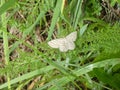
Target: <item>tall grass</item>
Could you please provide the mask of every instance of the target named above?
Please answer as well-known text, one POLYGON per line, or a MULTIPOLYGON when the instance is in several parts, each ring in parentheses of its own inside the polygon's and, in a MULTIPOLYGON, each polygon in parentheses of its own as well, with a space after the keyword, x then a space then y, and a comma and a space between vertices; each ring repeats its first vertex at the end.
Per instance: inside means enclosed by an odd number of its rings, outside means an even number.
MULTIPOLYGON (((7 27, 6 13, 4 12, 1 16, 2 29, 3 33, 2 31, 3 35, 3 41, 4 55, 6 67, 9 63, 9 51, 8 40, 7 27)), ((8 84, 7 82, 8 86, 8 89, 11 89, 10 82, 10 77, 8 72, 7 74, 7 80, 8 84)), ((5 0, 1 0, 1 6, 4 5, 5 5, 5 0)), ((1 11, 2 13, 5 8, 2 10, 1 11)))
MULTIPOLYGON (((2 61, 0 64, 4 66, 0 68, 0 79, 8 78, 4 82, 0 82, 0 89, 22 90, 26 89, 39 90, 73 90, 93 90, 91 89, 100 90, 106 89, 109 90, 119 90, 120 88, 119 84, 120 72, 119 73, 120 65, 120 48, 119 50, 120 42, 119 44, 120 39, 119 35, 120 31, 119 27, 120 25, 117 21, 113 23, 105 21, 100 15, 102 8, 99 1, 93 0, 85 2, 85 0, 29 0, 31 1, 25 0, 9 0, 7 1, 1 0, 0 14, 1 16, 1 28, 2 33, 0 33, 0 37, 3 41, 3 45, 4 51, 4 56, 1 56, 5 63, 5 66, 2 61), (77 31, 77 39, 75 42, 76 48, 72 50, 65 52, 61 52, 57 49, 52 48, 46 43, 51 39, 62 38, 74 31, 77 31)), ((111 5, 116 1, 111 1, 111 5)))

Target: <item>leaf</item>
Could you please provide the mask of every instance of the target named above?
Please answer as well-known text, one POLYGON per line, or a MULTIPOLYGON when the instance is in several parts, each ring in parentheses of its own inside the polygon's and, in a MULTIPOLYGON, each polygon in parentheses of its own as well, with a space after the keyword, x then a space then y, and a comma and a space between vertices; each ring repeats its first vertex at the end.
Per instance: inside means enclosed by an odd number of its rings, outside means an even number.
POLYGON ((58 21, 61 10, 62 6, 62 0, 58 0, 57 3, 56 7, 55 7, 53 16, 52 20, 48 34, 48 36, 47 40, 51 40, 50 39, 54 30, 54 28, 56 24, 58 21))
POLYGON ((10 8, 14 6, 17 1, 18 0, 9 0, 3 4, 0 8, 0 15, 1 15, 5 12, 10 8))
MULTIPOLYGON (((66 84, 76 79, 76 78, 75 76, 78 76, 79 77, 79 76, 85 74, 93 70, 94 68, 101 68, 101 67, 105 67, 106 65, 113 65, 113 66, 116 65, 120 63, 120 58, 107 59, 108 60, 100 61, 100 62, 97 62, 86 66, 81 67, 79 70, 75 70, 73 72, 71 72, 73 75, 69 74, 69 75, 60 78, 58 79, 54 79, 54 80, 52 80, 51 82, 45 84, 43 87, 41 87, 36 90, 41 90, 47 88, 48 86, 51 86, 48 90, 57 90, 56 84, 53 83, 57 83, 57 85, 59 85, 59 86, 64 86, 66 84), (74 77, 73 75, 75 75, 74 77), (52 85, 52 86, 51 86, 52 85)), ((56 67, 56 66, 55 66, 56 67)))
MULTIPOLYGON (((13 78, 10 82, 11 85, 24 80, 28 79, 32 77, 40 74, 48 71, 54 69, 54 67, 52 66, 49 66, 42 68, 31 72, 23 75, 14 79, 13 78)), ((8 83, 7 82, 5 83, 1 85, 0 84, 0 89, 2 89, 8 86, 8 83)))
POLYGON ((88 25, 89 24, 85 24, 80 30, 80 36, 82 36, 86 30, 88 25))

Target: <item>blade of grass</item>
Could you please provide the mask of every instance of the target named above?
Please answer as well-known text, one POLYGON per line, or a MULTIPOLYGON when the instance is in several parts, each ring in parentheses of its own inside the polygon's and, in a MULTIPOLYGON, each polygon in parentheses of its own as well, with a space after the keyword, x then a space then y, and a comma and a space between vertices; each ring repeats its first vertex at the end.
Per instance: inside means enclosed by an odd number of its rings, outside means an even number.
MULTIPOLYGON (((95 68, 99 68, 104 67, 107 65, 114 65, 112 66, 119 64, 120 64, 120 58, 116 58, 112 59, 109 59, 102 61, 91 64, 90 65, 84 66, 80 69, 78 70, 74 70, 73 72, 76 76, 80 77, 79 76, 87 73, 91 71, 95 68)), ((54 82, 59 83, 57 85, 63 86, 71 81, 72 81, 76 78, 74 76, 68 75, 69 76, 65 76, 59 79, 55 79, 41 87, 36 89, 37 90, 41 90, 47 88, 47 87, 52 85, 52 87, 47 90, 57 90, 57 88, 54 84, 53 86, 54 82)))
POLYGON ((24 39, 31 31, 32 31, 35 26, 39 21, 40 19, 44 17, 45 12, 43 11, 41 11, 41 12, 34 23, 27 29, 25 31, 23 34, 24 39))
POLYGON ((55 26, 58 21, 60 13, 62 9, 62 6, 63 0, 57 0, 57 4, 55 8, 52 20, 49 31, 48 32, 48 36, 47 40, 51 40, 50 39, 53 33, 54 29, 55 26))
MULTIPOLYGON (((9 0, 3 4, 2 5, 0 8, 0 15, 1 15, 5 12, 10 8, 14 6, 17 1, 18 0, 9 0)), ((0 0, 3 1, 5 0, 0 0)))
POLYGON ((83 0, 78 0, 77 7, 76 5, 76 10, 74 16, 73 23, 74 25, 73 26, 75 30, 77 27, 77 25, 81 15, 82 15, 82 6, 83 0))
POLYGON ((85 24, 82 28, 81 26, 80 32, 80 36, 82 36, 86 30, 88 25, 89 24, 85 24))
MULTIPOLYGON (((52 66, 49 66, 42 68, 31 72, 23 75, 12 80, 10 82, 11 85, 16 83, 30 78, 37 75, 47 72, 54 69, 54 67, 52 66)), ((8 85, 9 84, 5 83, 1 85, 0 84, 0 89, 2 89, 8 86, 8 85)))
MULTIPOLYGON (((8 42, 8 38, 7 34, 8 36, 7 31, 7 26, 6 13, 5 13, 1 15, 2 28, 3 34, 3 46, 4 50, 5 64, 8 65, 9 63, 9 51, 8 42)), ((10 84, 10 80, 9 73, 7 73, 7 80, 8 84, 7 82, 8 86, 8 89, 10 90, 11 88, 10 84)), ((5 4, 5 0, 1 0, 1 5, 4 5, 5 4)), ((4 8, 3 7, 3 9, 4 9, 4 8)))

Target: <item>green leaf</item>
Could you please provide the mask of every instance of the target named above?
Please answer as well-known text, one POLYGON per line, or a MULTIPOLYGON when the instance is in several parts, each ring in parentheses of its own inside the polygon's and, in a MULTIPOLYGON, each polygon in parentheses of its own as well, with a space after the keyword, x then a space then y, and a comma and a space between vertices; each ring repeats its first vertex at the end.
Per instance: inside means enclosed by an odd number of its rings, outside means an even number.
MULTIPOLYGON (((87 73, 91 71, 95 68, 99 68, 104 67, 107 65, 114 65, 112 66, 119 64, 120 62, 120 58, 112 58, 114 59, 109 59, 102 61, 98 62, 85 66, 82 67, 78 70, 76 70, 72 71, 72 73, 79 77, 79 76, 87 73)), ((48 89, 50 90, 57 90, 56 84, 53 83, 57 83, 57 85, 62 86, 63 86, 71 81, 75 80, 76 78, 76 77, 69 75, 67 76, 65 76, 59 79, 55 79, 50 82, 46 84, 42 87, 41 87, 36 90, 39 90, 47 88, 47 86, 51 86, 52 87, 48 89)))
POLYGON ((86 30, 88 25, 89 24, 85 24, 80 30, 80 36, 82 36, 86 30))
POLYGON ((52 20, 50 27, 50 29, 48 33, 48 37, 47 40, 51 40, 50 39, 54 30, 54 28, 56 24, 58 21, 61 10, 62 6, 62 0, 58 0, 57 3, 56 7, 55 8, 52 20))
POLYGON ((43 11, 42 11, 41 12, 38 16, 35 22, 28 28, 24 31, 23 36, 24 37, 25 37, 32 31, 35 26, 44 16, 45 12, 43 11))
MULTIPOLYGON (((48 66, 43 68, 42 68, 31 72, 23 75, 12 80, 10 82, 11 85, 24 80, 28 79, 32 77, 46 72, 55 68, 52 66, 48 66)), ((8 83, 3 83, 5 84, 0 85, 0 89, 2 89, 8 86, 8 83)))
POLYGON ((102 82, 111 86, 115 88, 115 90, 120 90, 120 85, 119 84, 120 82, 119 77, 120 79, 120 74, 118 74, 112 75, 107 73, 102 69, 95 69, 94 72, 96 76, 99 80, 99 81, 103 81, 102 82))
POLYGON ((1 15, 5 12, 10 8, 14 6, 17 1, 18 0, 9 0, 3 4, 0 8, 0 15, 1 15))

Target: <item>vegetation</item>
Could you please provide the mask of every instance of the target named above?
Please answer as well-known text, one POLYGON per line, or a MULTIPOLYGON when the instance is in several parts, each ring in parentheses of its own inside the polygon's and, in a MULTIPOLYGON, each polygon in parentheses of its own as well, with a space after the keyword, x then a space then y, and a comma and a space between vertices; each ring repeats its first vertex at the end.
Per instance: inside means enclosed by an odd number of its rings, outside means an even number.
POLYGON ((120 47, 119 49, 120 43, 120 1, 118 0, 0 0, 0 7, 0 89, 3 90, 120 90, 120 47), (65 37, 69 34, 77 30, 77 38, 75 42, 75 46, 76 46, 74 50, 70 50, 66 52, 61 52, 57 49, 52 48, 48 45, 48 41, 53 39, 65 37))

